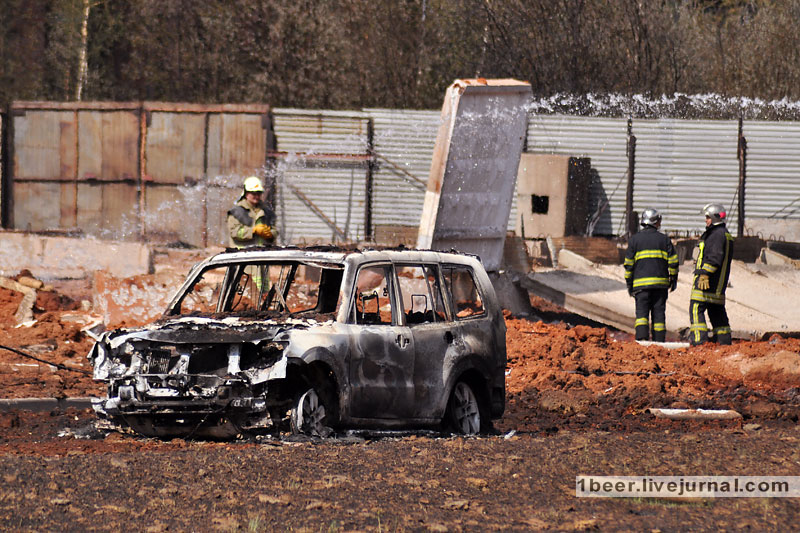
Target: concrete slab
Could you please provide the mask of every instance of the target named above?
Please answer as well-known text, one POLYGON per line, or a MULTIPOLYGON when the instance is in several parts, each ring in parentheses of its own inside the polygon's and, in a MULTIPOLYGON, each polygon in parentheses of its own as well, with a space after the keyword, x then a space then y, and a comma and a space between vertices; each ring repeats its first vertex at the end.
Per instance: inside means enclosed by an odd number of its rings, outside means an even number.
MULTIPOLYGON (((733 261, 730 284, 726 293, 728 313, 734 338, 761 339, 773 333, 800 334, 800 308, 796 302, 796 296, 800 290, 800 270, 790 267, 745 263, 733 261)), ((583 316, 628 332, 634 332, 635 311, 633 299, 628 295, 624 279, 624 268, 620 265, 599 265, 565 256, 569 269, 538 269, 527 277, 526 288, 536 294, 583 316)), ((667 307, 667 341, 676 341, 683 338, 683 332, 689 328, 689 303, 693 266, 692 262, 685 262, 680 268, 678 288, 669 295, 667 307)))
POLYGON ((768 248, 762 248, 759 255, 759 262, 768 265, 784 266, 794 268, 800 268, 800 260, 792 259, 785 255, 768 248))
POLYGON ((531 94, 531 84, 511 79, 468 79, 455 81, 447 90, 442 111, 442 121, 437 135, 420 223, 417 245, 419 249, 449 250, 453 248, 480 256, 487 270, 496 271, 502 267, 503 248, 527 122, 527 107, 531 94))
POLYGON ((662 342, 648 341, 638 340, 637 343, 644 346, 649 346, 654 345, 659 346, 666 349, 674 349, 687 348, 691 346, 689 342, 662 342))
POLYGON ((14 276, 26 267, 36 278, 44 280, 82 278, 94 271, 103 270, 119 277, 127 277, 152 272, 152 249, 146 244, 134 242, 106 241, 89 237, 83 238, 38 235, 24 232, 2 231, 0 235, 0 276, 14 276))

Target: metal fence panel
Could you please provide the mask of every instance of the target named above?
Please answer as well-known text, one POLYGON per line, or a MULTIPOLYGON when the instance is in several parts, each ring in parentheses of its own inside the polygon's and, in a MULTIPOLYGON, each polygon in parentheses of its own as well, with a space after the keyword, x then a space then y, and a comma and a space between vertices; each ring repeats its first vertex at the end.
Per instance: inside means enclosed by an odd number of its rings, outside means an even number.
MULTIPOLYGON (((800 220, 800 122, 744 122, 743 126, 744 134, 747 140, 747 163, 745 205, 746 222, 751 219, 758 218, 781 220, 800 220)), ((765 237, 782 238, 780 231, 774 233, 770 231, 765 237)))
MULTIPOLYGON (((207 167, 202 200, 194 204, 197 209, 198 221, 205 232, 208 245, 229 245, 225 222, 228 211, 236 200, 241 190, 243 179, 247 176, 262 173, 267 153, 267 124, 264 113, 229 113, 213 112, 208 115, 207 150, 207 167)), ((180 201, 191 201, 201 192, 189 187, 179 187, 172 195, 180 201)), ((196 234, 182 236, 188 239, 200 238, 196 234)))
POLYGON ((75 184, 70 182, 76 178, 77 153, 76 149, 77 115, 72 111, 32 111, 25 111, 14 117, 12 170, 14 179, 10 193, 13 198, 13 222, 15 227, 33 231, 50 230, 76 226, 75 184))
POLYGON ((77 226, 85 233, 103 238, 118 239, 137 239, 141 236, 138 212, 139 168, 139 113, 135 111, 114 111, 80 110, 78 114, 78 179, 77 226))
POLYGON ((266 155, 267 132, 263 115, 222 113, 210 114, 208 129, 208 175, 213 176, 220 176, 237 175, 243 177, 263 167, 266 155))
POLYGON ((204 245, 204 228, 200 211, 203 204, 202 189, 196 185, 204 182, 205 176, 204 163, 206 115, 195 113, 163 112, 150 112, 145 138, 146 167, 143 171, 144 202, 143 209, 143 232, 149 239, 161 242, 182 242, 199 246, 204 245), (186 213, 195 213, 194 217, 187 217, 186 213))
POLYGON ((14 175, 17 180, 74 180, 76 154, 75 149, 76 118, 74 112, 43 111, 35 112, 29 111, 20 116, 14 117, 14 175))
POLYGON ((664 119, 660 120, 633 120, 633 133, 637 138, 636 147, 634 197, 634 210, 640 213, 645 208, 652 207, 659 210, 663 217, 662 230, 690 234, 701 233, 705 228, 701 208, 708 203, 722 203, 728 210, 728 229, 735 235, 738 197, 739 167, 737 156, 738 136, 738 121, 712 121, 664 119))
POLYGON ((373 220, 376 225, 419 227, 420 220, 436 137, 441 119, 441 113, 437 111, 423 111, 380 109, 367 109, 366 113, 373 119, 375 128, 374 148, 377 161, 377 169, 374 177, 373 200, 373 220))
POLYGON ((139 113, 128 111, 107 111, 87 110, 78 112, 79 128, 78 148, 79 152, 78 165, 78 179, 104 181, 138 181, 139 161, 139 113))
POLYGON ((362 113, 321 111, 317 112, 292 109, 275 109, 273 113, 277 148, 281 156, 276 162, 273 175, 276 182, 276 208, 281 243, 304 243, 354 241, 365 239, 365 227, 369 117, 362 113))
POLYGON ((152 112, 147 124, 145 147, 147 156, 144 177, 145 181, 154 183, 183 185, 187 182, 195 183, 201 180, 204 174, 205 114, 162 112, 152 112))
MULTIPOLYGON (((375 109, 353 112, 274 109, 274 130, 279 154, 269 153, 266 106, 203 106, 191 104, 25 102, 12 104, 10 177, 6 216, 16 228, 36 231, 80 228, 84 233, 111 238, 148 238, 159 242, 180 240, 193 245, 226 244, 225 215, 240 193, 242 178, 255 173, 275 180, 277 210, 284 242, 322 242, 365 239, 370 120, 373 134, 372 226, 418 229, 440 116, 440 111, 375 109), (266 159, 277 156, 274 170, 264 169, 266 159), (143 113, 150 115, 143 128, 143 113)), ((634 119, 633 134, 637 137, 634 210, 652 206, 664 212, 664 230, 697 234, 703 227, 699 209, 707 202, 720 202, 728 208, 729 230, 736 231, 738 173, 736 121, 652 120, 634 119)), ((627 119, 532 115, 528 116, 527 151, 591 158, 593 174, 591 210, 604 209, 594 234, 613 235, 624 233, 627 119)), ((782 221, 800 218, 800 122, 743 122, 748 143, 746 213, 748 221, 771 219, 782 221)), ((512 204, 509 228, 515 227, 516 202, 512 204)))
POLYGON ((627 119, 580 117, 574 117, 562 115, 530 115, 527 136, 527 151, 534 153, 556 154, 591 158, 592 171, 591 212, 603 209, 594 233, 598 235, 615 235, 620 233, 624 222, 627 167, 627 119))

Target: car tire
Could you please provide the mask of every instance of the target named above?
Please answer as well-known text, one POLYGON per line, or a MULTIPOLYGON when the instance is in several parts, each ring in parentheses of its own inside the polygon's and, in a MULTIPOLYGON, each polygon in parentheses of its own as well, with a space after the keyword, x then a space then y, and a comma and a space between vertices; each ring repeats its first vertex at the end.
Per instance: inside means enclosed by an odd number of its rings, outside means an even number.
POLYGON ((452 431, 459 434, 468 435, 475 435, 481 432, 482 424, 482 416, 485 411, 481 407, 478 396, 474 392, 471 386, 467 383, 459 380, 453 388, 447 406, 447 420, 452 431))
POLYGON ((310 388, 300 395, 295 402, 290 414, 290 420, 292 433, 323 437, 327 437, 332 433, 332 429, 327 425, 329 412, 314 388, 310 388))

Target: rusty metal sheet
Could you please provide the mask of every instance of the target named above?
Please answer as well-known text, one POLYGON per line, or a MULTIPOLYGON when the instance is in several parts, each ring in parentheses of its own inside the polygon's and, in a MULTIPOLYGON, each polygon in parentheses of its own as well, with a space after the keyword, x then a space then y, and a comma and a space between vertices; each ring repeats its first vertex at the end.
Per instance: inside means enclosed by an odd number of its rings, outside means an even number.
POLYGON ((100 231, 103 226, 102 213, 102 203, 103 197, 102 192, 102 184, 98 183, 78 183, 77 221, 78 225, 86 234, 93 235, 99 235, 100 231))
POLYGON ((187 187, 168 185, 147 184, 146 189, 143 222, 145 227, 144 232, 148 241, 167 243, 181 242, 200 247, 204 246, 204 241, 201 209, 205 192, 205 188, 201 186, 187 187))
POLYGON ((74 180, 77 153, 76 144, 76 118, 74 112, 45 111, 28 111, 23 115, 14 118, 14 173, 14 180, 74 180))
POLYGON ((54 209, 55 202, 61 197, 61 182, 41 182, 29 181, 15 183, 13 190, 13 214, 15 228, 28 231, 40 231, 60 228, 59 212, 54 209))
POLYGON ((265 165, 267 136, 262 115, 232 114, 214 114, 209 117, 208 134, 208 163, 207 172, 209 176, 237 176, 239 180, 242 176, 254 174, 265 165))
POLYGON ((59 227, 62 229, 70 229, 77 228, 77 182, 62 182, 60 186, 61 190, 60 199, 60 222, 59 227))
POLYGON ((137 110, 142 107, 141 102, 87 102, 83 101, 79 102, 30 101, 14 101, 11 105, 12 111, 65 111, 108 111, 137 110))
POLYGON ((133 240, 140 238, 140 231, 138 219, 138 193, 136 184, 92 182, 92 183, 78 183, 78 226, 87 234, 102 238, 112 239, 133 240))
POLYGON ((13 187, 15 228, 32 231, 40 231, 62 229, 73 229, 77 227, 77 188, 75 182, 58 182, 24 181, 15 183, 13 187))
POLYGON ((203 114, 208 113, 221 114, 219 113, 238 114, 266 115, 270 110, 269 105, 253 103, 249 104, 207 104, 185 103, 163 102, 143 102, 142 107, 145 111, 156 112, 179 113, 199 113, 203 114))
POLYGON ((16 101, 11 104, 11 111, 43 110, 68 111, 137 111, 141 110, 155 112, 155 111, 189 113, 233 113, 266 114, 271 108, 266 104, 253 103, 249 104, 201 104, 177 102, 143 102, 139 101, 127 102, 114 102, 104 101, 86 102, 20 101, 16 101))
POLYGON ((155 183, 192 184, 202 180, 204 171, 205 115, 199 114, 154 112, 150 115, 145 144, 146 156, 145 181, 151 181, 155 183))
POLYGON ((79 160, 78 179, 95 179, 101 181, 110 181, 125 180, 138 181, 139 167, 139 113, 124 111, 79 111, 79 160))
MULTIPOLYGON (((229 246, 229 239, 227 233, 227 212, 238 198, 241 191, 241 184, 237 181, 226 185, 224 183, 208 186, 205 204, 202 206, 207 230, 207 246, 229 246)), ((196 208, 201 209, 200 204, 196 208)))
POLYGON ((531 84, 514 80, 477 80, 456 80, 448 89, 442 111, 442 121, 436 141, 420 224, 418 247, 442 250, 454 249, 479 255, 488 271, 500 268, 517 172, 527 125, 527 109, 531 95, 531 84))

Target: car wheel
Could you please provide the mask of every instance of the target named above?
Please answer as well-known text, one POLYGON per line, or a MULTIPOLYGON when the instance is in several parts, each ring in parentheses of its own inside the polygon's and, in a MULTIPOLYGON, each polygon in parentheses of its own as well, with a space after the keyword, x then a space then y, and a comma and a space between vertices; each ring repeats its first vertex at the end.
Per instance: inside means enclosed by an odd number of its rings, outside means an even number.
POLYGON ((324 404, 315 390, 313 388, 308 390, 299 397, 295 403, 290 415, 291 427, 293 433, 327 437, 332 433, 332 429, 326 425, 327 419, 327 412, 324 404))
POLYGON ((469 385, 466 382, 460 381, 454 387, 449 400, 447 409, 449 422, 453 430, 458 433, 466 435, 474 435, 480 433, 481 427, 481 411, 478 399, 469 385))

